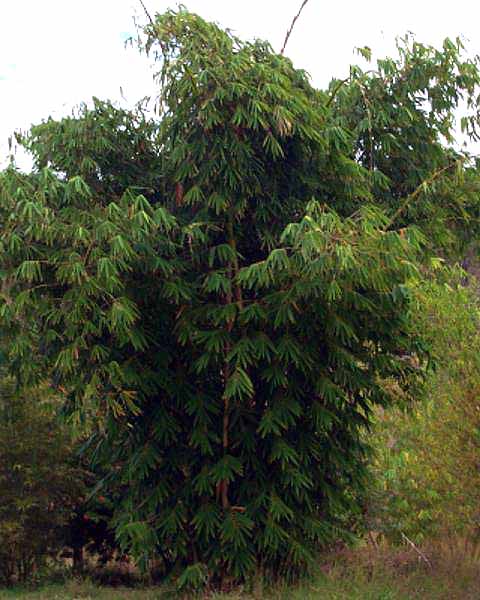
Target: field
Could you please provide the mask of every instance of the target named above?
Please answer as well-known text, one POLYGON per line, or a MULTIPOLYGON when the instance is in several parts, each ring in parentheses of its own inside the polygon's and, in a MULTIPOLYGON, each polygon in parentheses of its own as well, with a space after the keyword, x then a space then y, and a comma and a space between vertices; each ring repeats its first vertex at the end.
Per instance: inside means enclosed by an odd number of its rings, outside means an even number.
MULTIPOLYGON (((215 594, 197 597, 215 600, 437 600, 478 600, 480 596, 480 549, 458 541, 447 544, 442 543, 423 550, 429 558, 430 566, 413 549, 393 550, 382 548, 365 548, 340 555, 320 564, 317 576, 298 586, 266 589, 262 590, 258 585, 255 591, 236 590, 228 594, 215 594)), ((62 584, 48 585, 35 589, 16 589, 0 591, 0 600, 170 600, 178 597, 164 588, 156 587, 140 588, 112 587, 100 587, 89 581, 78 581, 72 580, 62 584)), ((183 599, 194 599, 192 595, 186 594, 183 599)))

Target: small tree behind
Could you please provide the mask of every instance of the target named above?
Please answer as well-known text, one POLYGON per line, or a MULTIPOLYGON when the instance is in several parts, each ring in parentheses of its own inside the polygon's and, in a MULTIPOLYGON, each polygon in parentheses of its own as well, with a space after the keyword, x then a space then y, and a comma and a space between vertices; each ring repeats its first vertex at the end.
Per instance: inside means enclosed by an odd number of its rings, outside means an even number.
POLYGON ((68 434, 58 423, 53 412, 52 404, 45 400, 45 390, 32 390, 19 394, 12 380, 4 377, 0 386, 0 583, 7 584, 18 581, 23 583, 33 578, 45 565, 48 559, 54 558, 62 548, 66 539, 65 530, 80 496, 84 492, 81 474, 75 466, 71 441, 68 434))

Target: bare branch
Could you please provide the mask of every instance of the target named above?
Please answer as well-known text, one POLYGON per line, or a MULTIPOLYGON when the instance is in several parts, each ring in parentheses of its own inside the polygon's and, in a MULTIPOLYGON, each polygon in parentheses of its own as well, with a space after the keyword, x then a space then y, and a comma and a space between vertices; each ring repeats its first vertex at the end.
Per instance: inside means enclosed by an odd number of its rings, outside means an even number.
POLYGON ((294 27, 304 8, 308 2, 310 0, 303 0, 302 4, 297 14, 294 18, 288 31, 287 32, 280 54, 283 55, 287 44, 294 27))
POLYGON ((140 3, 151 25, 154 26, 154 22, 143 1, 144 0, 139 0, 140 3))
POLYGON ((413 542, 402 532, 401 531, 401 535, 404 540, 410 545, 423 561, 431 568, 432 568, 432 564, 429 559, 425 556, 425 554, 421 552, 413 542))

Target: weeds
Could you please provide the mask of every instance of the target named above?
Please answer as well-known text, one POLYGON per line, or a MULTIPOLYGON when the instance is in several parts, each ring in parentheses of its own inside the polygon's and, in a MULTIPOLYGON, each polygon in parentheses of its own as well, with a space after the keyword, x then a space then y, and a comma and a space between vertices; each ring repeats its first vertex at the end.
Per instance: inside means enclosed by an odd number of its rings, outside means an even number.
MULTIPOLYGON (((281 586, 263 590, 261 585, 252 585, 253 592, 240 589, 228 594, 212 594, 209 600, 477 600, 480 596, 480 542, 470 539, 458 537, 433 541, 421 547, 421 551, 428 559, 431 567, 410 547, 393 547, 386 544, 373 545, 369 543, 354 549, 344 549, 320 558, 316 576, 295 586, 281 586)), ((155 600, 188 599, 175 596, 164 587, 139 588, 131 589, 123 587, 101 587, 90 581, 71 580, 64 585, 51 585, 38 590, 17 589, 0 592, 0 600, 155 600)), ((200 596, 197 600, 204 600, 206 596, 200 596)))

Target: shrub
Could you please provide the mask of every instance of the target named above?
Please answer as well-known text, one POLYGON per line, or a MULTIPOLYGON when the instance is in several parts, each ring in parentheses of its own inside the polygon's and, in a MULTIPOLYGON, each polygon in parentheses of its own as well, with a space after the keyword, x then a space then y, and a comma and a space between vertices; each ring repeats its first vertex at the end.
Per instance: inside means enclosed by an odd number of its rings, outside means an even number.
POLYGON ((377 457, 373 471, 377 484, 375 501, 371 507, 375 516, 372 526, 394 541, 401 541, 404 535, 418 542, 436 535, 472 534, 479 531, 480 519, 480 331, 480 306, 476 283, 467 288, 460 285, 461 274, 454 273, 449 279, 424 285, 419 292, 419 327, 428 331, 438 368, 428 379, 425 401, 417 404, 405 412, 398 409, 379 413, 375 442, 377 457))
POLYGON ((11 379, 3 378, 0 385, 0 582, 8 585, 15 581, 24 582, 35 577, 45 565, 49 558, 55 558, 65 541, 65 530, 79 496, 83 493, 81 476, 72 461, 72 445, 68 434, 56 421, 51 403, 46 402, 44 390, 32 390, 18 394, 11 379))

